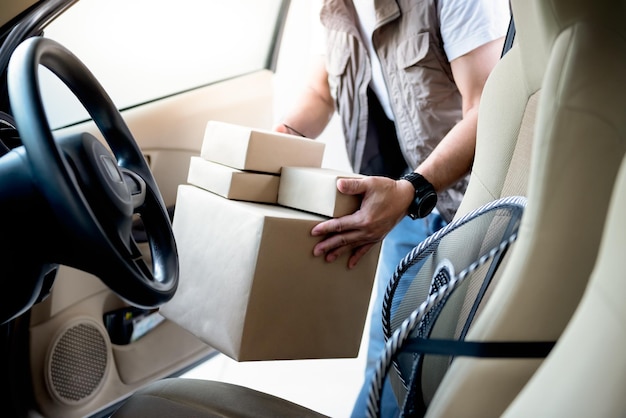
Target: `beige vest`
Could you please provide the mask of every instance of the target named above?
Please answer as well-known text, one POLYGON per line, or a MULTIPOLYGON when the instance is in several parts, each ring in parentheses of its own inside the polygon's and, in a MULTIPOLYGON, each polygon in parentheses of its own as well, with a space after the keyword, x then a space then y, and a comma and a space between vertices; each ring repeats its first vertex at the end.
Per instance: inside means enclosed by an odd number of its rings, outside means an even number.
MULTIPOLYGON (((397 136, 404 158, 413 170, 425 159, 447 133, 462 118, 460 94, 454 82, 450 66, 442 46, 436 0, 415 1, 411 0, 375 0, 377 21, 372 41, 381 63, 395 120, 397 136)), ((354 170, 358 172, 361 167, 368 120, 367 88, 371 80, 371 67, 366 44, 362 40, 358 25, 356 12, 351 0, 324 0, 320 18, 326 30, 327 50, 327 68, 331 93, 342 122, 348 155, 354 170)), ((450 189, 439 194, 438 208, 446 220, 452 219, 467 185, 467 177, 450 189)))

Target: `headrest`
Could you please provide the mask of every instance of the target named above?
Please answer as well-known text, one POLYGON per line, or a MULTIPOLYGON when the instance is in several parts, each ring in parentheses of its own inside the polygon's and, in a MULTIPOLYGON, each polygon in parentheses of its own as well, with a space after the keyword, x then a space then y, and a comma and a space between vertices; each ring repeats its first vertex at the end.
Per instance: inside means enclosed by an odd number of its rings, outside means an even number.
POLYGON ((626 17, 626 2, 622 0, 595 0, 590 14, 590 2, 585 0, 511 0, 511 6, 516 26, 515 42, 519 44, 526 74, 532 85, 539 83, 543 75, 554 42, 558 35, 566 28, 577 22, 583 21, 596 22, 609 31, 614 31, 616 36, 624 36, 626 32, 626 27, 623 23, 626 17))

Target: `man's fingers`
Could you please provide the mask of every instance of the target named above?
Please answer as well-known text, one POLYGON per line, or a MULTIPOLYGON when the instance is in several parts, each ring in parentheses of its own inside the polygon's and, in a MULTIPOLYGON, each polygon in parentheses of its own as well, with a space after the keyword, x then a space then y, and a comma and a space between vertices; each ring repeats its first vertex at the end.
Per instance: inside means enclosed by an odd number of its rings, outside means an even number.
POLYGON ((352 269, 356 266, 361 259, 374 245, 374 243, 369 243, 371 244, 366 244, 358 247, 354 250, 353 254, 350 257, 348 261, 348 268, 352 269))
POLYGON ((353 236, 352 238, 348 232, 343 234, 333 235, 321 241, 314 247, 313 252, 314 256, 324 256, 324 259, 328 262, 333 262, 345 253, 351 253, 351 254, 348 260, 348 268, 354 268, 365 254, 375 245, 375 242, 362 243, 362 240, 358 245, 353 236))
POLYGON ((339 218, 336 218, 325 221, 315 225, 311 231, 312 236, 322 236, 330 234, 335 234, 340 233, 347 230, 352 228, 345 223, 350 220, 350 215, 339 218))
POLYGON ((273 129, 275 132, 284 133, 289 133, 288 129, 281 123, 277 124, 276 124, 273 129))
POLYGON ((350 234, 335 234, 337 235, 332 235, 316 244, 313 250, 314 256, 319 256, 339 250, 342 250, 338 255, 344 252, 343 248, 351 248, 350 244, 351 240, 350 238, 350 234))
MULTIPOLYGON (((345 253, 352 252, 352 253, 348 259, 347 267, 351 269, 355 267, 362 258, 372 247, 375 243, 370 243, 355 247, 349 245, 345 245, 334 248, 325 254, 324 259, 328 262, 334 262, 345 253)), ((318 255, 324 254, 323 252, 318 255)))

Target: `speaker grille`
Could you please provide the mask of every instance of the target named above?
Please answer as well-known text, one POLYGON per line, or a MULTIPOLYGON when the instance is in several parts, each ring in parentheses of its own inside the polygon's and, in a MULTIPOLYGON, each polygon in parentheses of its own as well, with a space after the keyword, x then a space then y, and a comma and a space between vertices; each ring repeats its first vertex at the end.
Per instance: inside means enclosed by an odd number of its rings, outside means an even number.
POLYGON ((79 403, 88 399, 100 385, 106 372, 107 366, 108 345, 100 329, 93 324, 82 322, 67 329, 55 343, 49 357, 49 382, 52 393, 60 400, 67 403, 79 403))

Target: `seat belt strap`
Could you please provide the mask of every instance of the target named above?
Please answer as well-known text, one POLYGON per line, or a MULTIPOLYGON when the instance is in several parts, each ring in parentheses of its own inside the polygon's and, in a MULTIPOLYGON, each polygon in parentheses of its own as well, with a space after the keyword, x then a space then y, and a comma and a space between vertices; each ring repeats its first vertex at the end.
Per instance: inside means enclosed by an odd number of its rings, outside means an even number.
POLYGON ((488 342, 479 342, 459 340, 431 339, 427 338, 415 337, 407 340, 403 347, 402 352, 409 352, 438 355, 461 356, 492 358, 543 358, 547 356, 555 344, 553 341, 526 341, 512 342, 508 341, 488 342))

